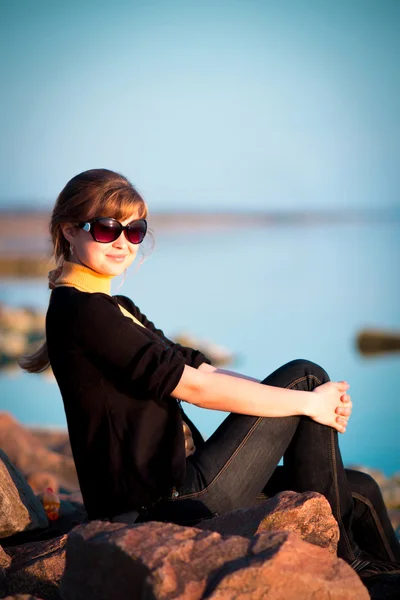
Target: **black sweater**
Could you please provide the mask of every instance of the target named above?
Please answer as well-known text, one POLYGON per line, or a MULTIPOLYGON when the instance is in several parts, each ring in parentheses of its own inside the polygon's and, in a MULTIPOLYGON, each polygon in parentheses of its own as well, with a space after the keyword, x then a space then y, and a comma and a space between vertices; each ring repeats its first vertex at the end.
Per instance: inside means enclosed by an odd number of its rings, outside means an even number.
POLYGON ((140 510, 164 495, 170 495, 172 487, 180 485, 184 481, 186 465, 182 419, 189 423, 196 447, 204 443, 198 431, 181 410, 178 401, 169 396, 180 380, 185 364, 197 368, 204 362, 209 362, 202 353, 173 343, 142 314, 132 301, 123 296, 112 296, 102 293, 85 293, 71 287, 59 287, 52 291, 46 319, 46 333, 50 363, 62 394, 72 450, 82 494, 89 519, 107 518, 132 510, 140 510), (145 329, 123 314, 117 304, 122 305, 143 324, 145 329))

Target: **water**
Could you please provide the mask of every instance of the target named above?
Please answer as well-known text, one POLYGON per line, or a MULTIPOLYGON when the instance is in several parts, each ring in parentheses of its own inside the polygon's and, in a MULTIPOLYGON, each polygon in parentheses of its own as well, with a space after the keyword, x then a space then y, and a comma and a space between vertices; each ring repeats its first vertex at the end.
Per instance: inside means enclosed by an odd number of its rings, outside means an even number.
MULTIPOLYGON (((254 228, 156 234, 157 242, 154 252, 138 270, 133 267, 122 287, 112 291, 130 296, 149 317, 170 336, 183 331, 225 346, 238 356, 233 369, 261 379, 280 365, 294 358, 306 358, 323 365, 333 380, 346 379, 351 385, 350 392, 354 403, 353 414, 346 434, 340 437, 345 464, 362 464, 382 470, 388 475, 400 469, 400 405, 397 387, 400 371, 400 355, 364 359, 355 349, 355 335, 363 326, 400 329, 400 272, 397 265, 400 255, 400 227, 398 223, 329 225, 292 225, 254 228)), ((0 376, 0 409, 11 411, 24 424, 65 425, 63 406, 56 384, 42 376, 22 374, 14 377, 0 376)), ((27 304, 45 309, 48 299, 45 280, 2 281, 0 283, 0 301, 12 304, 27 304)), ((224 413, 203 410, 187 405, 187 411, 207 437, 225 417, 224 413)))

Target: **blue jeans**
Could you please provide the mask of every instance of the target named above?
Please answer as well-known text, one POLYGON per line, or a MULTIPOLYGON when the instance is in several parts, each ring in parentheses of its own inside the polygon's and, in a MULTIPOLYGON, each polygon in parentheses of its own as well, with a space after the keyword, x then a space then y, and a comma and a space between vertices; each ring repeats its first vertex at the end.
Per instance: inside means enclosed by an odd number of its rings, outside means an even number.
MULTIPOLYGON (((213 516, 253 505, 262 499, 286 489, 299 492, 314 491, 321 493, 327 498, 340 530, 338 555, 352 562, 362 549, 384 560, 400 560, 400 550, 377 484, 367 474, 345 470, 338 445, 338 434, 334 429, 320 424, 304 416, 272 418, 255 417, 231 413, 206 442, 200 440, 193 424, 185 417, 195 435, 196 452, 187 459, 186 482, 170 497, 164 497, 138 520, 161 520, 190 525, 213 516), (277 466, 282 456, 284 464, 281 468, 277 466)), ((294 360, 284 365, 263 380, 263 384, 286 388, 309 391, 330 380, 326 371, 316 364, 306 360, 294 360)))

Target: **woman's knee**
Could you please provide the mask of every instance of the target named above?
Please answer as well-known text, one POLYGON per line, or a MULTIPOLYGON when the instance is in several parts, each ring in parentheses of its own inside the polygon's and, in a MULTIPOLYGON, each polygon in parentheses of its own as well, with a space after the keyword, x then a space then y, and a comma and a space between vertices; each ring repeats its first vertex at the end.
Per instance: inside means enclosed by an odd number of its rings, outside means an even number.
POLYGON ((289 368, 293 368, 294 371, 301 373, 300 377, 306 377, 310 390, 312 390, 319 385, 330 381, 328 373, 319 365, 309 360, 303 359, 296 359, 288 363, 289 368))
POLYGON ((319 365, 311 361, 303 359, 296 359, 287 363, 280 367, 270 375, 262 382, 266 384, 292 388, 296 387, 300 387, 305 390, 312 391, 316 387, 330 380, 326 371, 319 365))

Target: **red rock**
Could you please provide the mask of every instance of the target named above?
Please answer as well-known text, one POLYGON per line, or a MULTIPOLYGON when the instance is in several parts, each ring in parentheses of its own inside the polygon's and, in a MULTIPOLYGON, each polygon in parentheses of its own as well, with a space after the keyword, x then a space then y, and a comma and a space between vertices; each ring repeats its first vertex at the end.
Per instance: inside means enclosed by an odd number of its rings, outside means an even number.
POLYGON ((16 594, 18 595, 8 596, 3 600, 41 600, 43 599, 36 597, 38 596, 33 596, 29 594, 16 594))
POLYGON ((288 531, 299 533, 301 538, 305 541, 328 549, 331 553, 336 555, 339 536, 338 524, 332 514, 330 506, 324 496, 315 492, 297 493, 290 491, 284 491, 256 506, 231 512, 202 522, 195 526, 200 529, 214 531, 224 535, 240 535, 248 538, 264 531, 288 531))
POLYGON ((44 509, 41 503, 35 496, 21 473, 10 461, 4 452, 0 449, 0 538, 5 538, 23 531, 29 531, 46 527, 48 522, 44 509))
POLYGON ((267 597, 282 600, 314 598, 332 600, 368 600, 369 596, 360 579, 348 565, 326 550, 302 541, 298 535, 290 532, 264 532, 250 539, 238 536, 222 536, 217 533, 171 524, 152 522, 135 526, 96 521, 75 528, 68 536, 66 567, 60 589, 63 600, 85 600, 89 598, 97 600, 144 598, 159 600, 199 600, 209 597, 259 599, 267 597))
POLYGON ((40 440, 17 422, 12 416, 4 412, 0 414, 0 446, 7 454, 12 462, 25 474, 32 474, 38 471, 51 473, 56 477, 60 485, 69 491, 79 490, 79 486, 74 462, 72 458, 67 456, 63 456, 53 451, 47 449, 40 440))
POLYGON ((34 427, 27 427, 28 431, 35 437, 48 449, 64 455, 72 457, 72 452, 70 444, 68 431, 65 429, 50 428, 34 427))
POLYGON ((11 558, 4 550, 0 545, 0 569, 6 569, 10 566, 11 562, 11 558))
POLYGON ((59 584, 64 571, 65 563, 65 548, 67 536, 65 535, 54 539, 38 542, 29 543, 14 547, 6 548, 12 559, 12 563, 7 572, 5 586, 7 594, 30 594, 45 598, 47 600, 60 600, 59 589, 59 584))
POLYGON ((9 567, 11 563, 11 559, 9 555, 5 552, 1 546, 0 547, 0 593, 2 590, 3 584, 6 574, 6 572, 9 567))
POLYGON ((252 550, 254 560, 243 559, 222 569, 209 585, 208 590, 204 597, 208 600, 231 600, 235 598, 242 600, 261 600, 267 597, 270 600, 308 600, 312 598, 319 600, 368 600, 370 596, 360 579, 346 563, 321 548, 301 541, 297 534, 287 533, 278 534, 266 533, 259 536, 252 550), (277 543, 281 543, 279 539, 282 535, 287 536, 283 544, 277 549, 277 543), (269 548, 265 548, 264 536, 268 537, 271 544, 269 548), (257 552, 260 547, 261 552, 257 552))
POLYGON ((51 488, 55 493, 59 493, 59 483, 57 477, 50 473, 42 471, 34 471, 36 472, 27 475, 27 481, 30 486, 36 495, 44 492, 46 488, 51 488))

